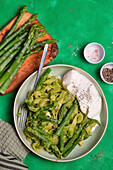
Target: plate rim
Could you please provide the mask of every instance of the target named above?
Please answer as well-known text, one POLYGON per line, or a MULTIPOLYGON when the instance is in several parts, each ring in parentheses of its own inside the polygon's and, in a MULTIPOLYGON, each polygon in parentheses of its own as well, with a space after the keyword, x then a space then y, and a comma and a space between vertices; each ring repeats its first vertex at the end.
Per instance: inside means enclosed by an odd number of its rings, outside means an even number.
POLYGON ((56 65, 51 65, 43 67, 42 71, 48 68, 53 67, 59 67, 57 66, 62 67, 62 66, 65 67, 69 67, 73 69, 76 69, 83 72, 87 75, 95 82, 97 87, 98 87, 102 94, 105 102, 105 107, 107 112, 106 117, 106 122, 104 130, 101 136, 94 146, 87 152, 84 154, 75 158, 65 160, 61 159, 62 160, 55 158, 57 159, 52 158, 48 158, 44 156, 43 157, 40 153, 36 153, 33 149, 32 151, 31 148, 25 143, 20 134, 16 123, 15 107, 15 104, 17 100, 18 95, 21 89, 27 80, 31 78, 34 74, 36 74, 37 71, 36 71, 26 78, 19 88, 19 89, 16 94, 16 96, 14 100, 13 111, 13 118, 15 127, 18 135, 21 140, 25 146, 26 147, 32 152, 36 155, 47 160, 57 162, 68 162, 76 160, 81 158, 85 156, 93 150, 99 143, 103 137, 107 128, 108 120, 108 108, 106 99, 104 94, 99 84, 98 83, 90 74, 83 70, 77 67, 71 65, 63 64, 54 64, 56 65))

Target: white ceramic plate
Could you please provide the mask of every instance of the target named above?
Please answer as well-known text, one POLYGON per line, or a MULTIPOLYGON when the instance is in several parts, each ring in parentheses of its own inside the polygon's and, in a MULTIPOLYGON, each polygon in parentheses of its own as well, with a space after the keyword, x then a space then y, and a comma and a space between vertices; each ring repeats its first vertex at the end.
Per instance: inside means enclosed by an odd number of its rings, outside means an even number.
POLYGON ((29 143, 26 139, 25 133, 24 135, 23 130, 18 127, 17 120, 17 116, 18 110, 20 105, 24 103, 25 98, 27 97, 27 93, 31 90, 32 90, 34 82, 35 82, 36 72, 27 78, 20 88, 16 96, 14 103, 14 111, 13 113, 15 126, 18 134, 23 143, 25 144, 27 148, 28 148, 37 155, 41 157, 52 161, 65 162, 75 160, 80 158, 84 156, 94 149, 98 143, 99 143, 103 136, 105 132, 107 126, 108 120, 108 110, 106 100, 104 95, 100 87, 93 77, 92 78, 89 74, 82 70, 76 67, 68 65, 58 64, 59 65, 54 65, 43 68, 42 74, 47 68, 51 68, 52 70, 50 74, 52 76, 61 76, 61 77, 68 71, 73 69, 78 71, 80 73, 87 77, 93 83, 97 89, 102 99, 102 110, 100 115, 101 117, 101 126, 96 127, 95 132, 94 130, 93 135, 86 140, 84 141, 84 145, 82 146, 76 146, 76 147, 66 158, 60 159, 56 158, 56 156, 52 155, 51 155, 46 151, 44 149, 40 151, 34 151, 31 146, 30 141, 29 143))

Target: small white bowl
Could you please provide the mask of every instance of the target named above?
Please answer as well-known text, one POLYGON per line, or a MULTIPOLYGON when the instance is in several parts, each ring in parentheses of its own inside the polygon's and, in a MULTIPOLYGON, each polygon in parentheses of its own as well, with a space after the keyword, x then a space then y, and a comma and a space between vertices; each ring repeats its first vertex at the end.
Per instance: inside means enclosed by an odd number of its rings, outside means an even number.
POLYGON ((90 63, 95 64, 100 63, 103 59, 105 55, 105 51, 103 47, 101 47, 103 46, 97 43, 91 43, 87 45, 84 50, 84 56, 86 60, 90 63))
POLYGON ((102 72, 104 68, 107 68, 112 69, 113 67, 113 62, 108 62, 110 63, 107 63, 101 67, 100 74, 101 77, 104 82, 109 84, 113 84, 113 82, 110 82, 106 81, 104 77, 103 76, 102 72))

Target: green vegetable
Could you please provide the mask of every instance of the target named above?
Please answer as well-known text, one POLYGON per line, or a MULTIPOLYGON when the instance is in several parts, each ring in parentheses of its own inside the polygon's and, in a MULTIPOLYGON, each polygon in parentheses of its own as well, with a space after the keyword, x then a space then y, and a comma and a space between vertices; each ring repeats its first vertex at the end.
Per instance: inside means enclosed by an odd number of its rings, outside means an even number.
POLYGON ((27 6, 25 6, 25 8, 24 6, 22 10, 21 10, 19 15, 17 19, 8 33, 5 38, 5 39, 11 35, 15 30, 17 26, 23 15, 26 11, 27 10, 27 6))
MULTIPOLYGON (((29 47, 26 51, 26 53, 30 52, 30 48, 32 45, 31 44, 35 36, 35 31, 37 31, 38 27, 40 31, 40 28, 39 23, 36 23, 32 25, 31 28, 34 33, 33 37, 31 39, 31 43, 30 41, 29 47)), ((43 27, 43 26, 42 25, 42 27, 43 27)))
POLYGON ((69 150, 66 151, 63 155, 63 157, 65 157, 69 155, 69 154, 76 146, 80 141, 85 131, 88 126, 95 122, 98 122, 94 120, 89 120, 88 122, 83 128, 78 138, 77 137, 77 141, 76 139, 70 148, 69 149, 69 150))
POLYGON ((51 44, 56 43, 59 41, 52 39, 48 39, 40 42, 37 42, 34 46, 34 48, 38 48, 36 47, 40 46, 47 44, 51 44))
POLYGON ((63 131, 62 129, 60 136, 60 151, 62 152, 64 148, 64 136, 63 131))
POLYGON ((1 85, 0 90, 0 91, 3 95, 10 84, 16 74, 20 68, 23 63, 25 59, 26 58, 22 59, 21 59, 22 57, 25 53, 27 49, 28 48, 32 38, 34 34, 33 27, 30 28, 32 29, 30 29, 28 37, 25 43, 24 42, 24 46, 14 61, 11 66, 3 76, 0 80, 0 87, 1 85), (8 78, 10 79, 7 79, 8 78))
POLYGON ((2 62, 0 65, 0 72, 4 69, 6 65, 10 62, 15 55, 20 51, 21 47, 18 46, 24 41, 20 41, 20 42, 17 43, 19 44, 15 44, 11 49, 11 51, 9 51, 5 53, 4 53, 3 57, 0 58, 0 62, 1 60, 2 62))
POLYGON ((53 119, 53 118, 42 115, 39 115, 38 118, 44 120, 49 121, 54 123, 58 123, 58 120, 57 119, 53 119))
POLYGON ((45 135, 46 136, 50 137, 52 136, 48 133, 47 133, 44 131, 36 127, 33 127, 33 130, 35 130, 41 134, 45 135))
MULTIPOLYGON (((24 40, 23 38, 22 40, 16 43, 10 50, 5 53, 4 54, 0 59, 0 64, 1 62, 0 68, 0 72, 1 72, 3 68, 4 70, 4 68, 8 63, 9 62, 10 62, 15 55, 19 52, 22 47, 19 45, 23 44, 21 43, 25 41, 24 40), (16 51, 13 50, 17 49, 16 50, 16 51)), ((30 46, 30 50, 33 50, 38 47, 41 46, 41 42, 40 45, 36 44, 34 46, 30 46)), ((37 36, 39 37, 44 35, 46 33, 44 32, 39 32, 41 33, 37 36)), ((30 55, 33 54, 32 51, 30 55)), ((29 50, 26 52, 29 53, 29 50)))
POLYGON ((87 114, 86 114, 84 119, 80 125, 78 130, 72 137, 68 142, 65 147, 63 151, 63 154, 70 148, 73 143, 78 137, 82 130, 84 126, 87 122, 87 114))
POLYGON ((84 114, 80 113, 78 114, 74 117, 73 121, 70 126, 69 131, 70 132, 68 132, 70 137, 72 137, 74 133, 74 128, 75 130, 76 124, 80 123, 79 124, 83 121, 83 115, 84 114))
POLYGON ((76 106, 76 104, 74 103, 67 114, 63 121, 61 123, 58 129, 57 128, 56 135, 60 136, 58 135, 60 135, 63 128, 66 124, 67 121, 70 117, 74 110, 76 106))
POLYGON ((100 127, 100 125, 99 121, 95 119, 90 119, 89 117, 89 120, 93 123, 95 123, 99 125, 100 127))
POLYGON ((31 129, 33 128, 27 127, 27 131, 31 133, 35 136, 42 140, 43 141, 49 144, 50 144, 50 145, 55 153, 58 157, 61 157, 61 154, 57 146, 52 144, 49 140, 50 139, 44 138, 46 137, 42 135, 38 132, 36 132, 33 130, 31 129))
POLYGON ((14 38, 22 31, 31 23, 35 20, 38 14, 33 15, 24 25, 23 25, 13 33, 7 38, 3 40, 0 44, 0 50, 4 48, 4 46, 5 46, 14 38))
POLYGON ((60 124, 63 118, 66 114, 67 113, 67 109, 66 106, 67 108, 67 103, 65 103, 61 108, 60 112, 59 113, 59 119, 58 123, 60 124))
POLYGON ((24 57, 22 57, 22 60, 20 60, 19 59, 17 60, 17 57, 16 60, 13 62, 13 64, 10 66, 10 68, 8 69, 6 73, 4 73, 4 75, 0 78, 0 82, 2 84, 0 88, 0 91, 2 94, 4 94, 6 90, 9 87, 10 83, 11 83, 20 68, 22 65, 27 57, 32 54, 36 53, 37 52, 41 51, 43 48, 38 48, 38 49, 36 49, 35 51, 33 51, 25 55, 24 57), (12 74, 8 74, 8 72, 11 70, 12 71, 12 74), (17 67, 14 67, 14 70, 13 69, 14 64, 16 65, 17 64, 17 67), (17 64, 19 60, 19 64, 17 64), (16 61, 16 64, 15 64, 15 61, 16 61), (12 69, 12 70, 11 69, 12 69))
MULTIPOLYGON (((38 26, 37 30, 36 31, 33 39, 31 43, 31 46, 33 46, 36 42, 38 38, 37 38, 39 33, 39 36, 40 36, 39 32, 38 31, 46 28, 43 26, 38 26)), ((46 31, 43 32, 46 33, 46 31)), ((41 30, 41 32, 42 32, 42 31, 41 30)))
MULTIPOLYGON (((18 66, 14 69, 12 73, 9 77, 2 85, 0 88, 0 93, 4 94, 6 90, 9 86, 16 74, 20 68, 24 61, 24 59, 22 60, 20 60, 18 66)), ((4 77, 7 72, 2 76, 4 77)), ((7 69, 10 70, 10 69, 11 68, 7 69)), ((1 77, 0 81, 2 79, 1 77)))
POLYGON ((85 125, 79 137, 78 138, 69 149, 69 150, 66 151, 63 155, 63 157, 67 157, 69 154, 76 146, 80 141, 82 137, 82 136, 84 133, 87 126, 88 125, 85 125))
POLYGON ((23 34, 21 34, 19 36, 17 36, 18 37, 13 40, 5 47, 0 52, 0 56, 1 56, 1 58, 0 58, 0 64, 3 60, 2 60, 2 57, 5 60, 5 58, 3 57, 4 55, 3 55, 4 53, 6 54, 5 52, 7 52, 7 51, 10 53, 7 56, 15 49, 18 48, 16 46, 17 46, 17 44, 19 43, 19 45, 21 44, 20 42, 23 42, 23 38, 25 40, 25 39, 28 33, 29 29, 26 29, 25 32, 23 34), (13 47, 11 48, 11 47, 13 47), (15 48, 14 47, 15 47, 15 48), (9 50, 9 51, 8 50, 9 50))
POLYGON ((42 47, 35 49, 35 50, 28 53, 23 56, 23 59, 25 56, 25 58, 35 53, 39 52, 45 48, 43 47, 42 47))
MULTIPOLYGON (((16 54, 20 51, 21 47, 15 50, 15 51, 11 53, 9 57, 3 62, 2 63, 0 66, 0 70, 3 70, 1 71, 0 72, 0 74, 4 72, 4 69, 5 71, 12 63, 13 62, 9 63, 14 57, 15 55, 16 57, 16 54), (7 64, 8 62, 9 64, 7 64), (8 65, 8 67, 6 66, 8 65), (2 68, 3 69, 1 69, 1 68, 2 68)), ((39 48, 35 49, 37 50, 32 51, 27 54, 26 54, 21 58, 25 58, 25 59, 29 56, 33 54, 42 50, 43 50, 43 47, 39 48)))
MULTIPOLYGON (((0 60, 0 64, 3 60, 5 60, 4 56, 2 55, 6 52, 7 52, 8 49, 10 53, 15 49, 10 47, 13 47, 15 45, 16 48, 16 44, 21 43, 19 42, 24 40, 25 41, 27 35, 29 30, 29 28, 26 29, 25 29, 23 33, 19 35, 13 40, 10 42, 9 43, 9 44, 0 51, 0 56, 1 56, 0 60)), ((38 38, 45 35, 47 31, 41 31, 37 37, 36 35, 32 38, 36 40, 38 39, 36 38, 38 38)), ((42 26, 37 26, 40 24, 38 23, 33 24, 36 25, 34 29, 41 30, 42 28, 46 28, 42 26)), ((35 47, 33 47, 34 43, 33 39, 32 42, 30 46, 30 48, 31 46, 33 50, 35 47)), ((7 57, 9 55, 8 53, 7 57)), ((36 47, 37 49, 37 46, 36 47)))
POLYGON ((0 73, 0 79, 2 77, 5 72, 10 66, 12 64, 12 60, 11 62, 7 64, 7 65, 0 73))
POLYGON ((41 85, 47 77, 48 75, 51 71, 51 70, 52 69, 48 68, 41 77, 38 82, 35 90, 41 89, 40 88, 41 85))

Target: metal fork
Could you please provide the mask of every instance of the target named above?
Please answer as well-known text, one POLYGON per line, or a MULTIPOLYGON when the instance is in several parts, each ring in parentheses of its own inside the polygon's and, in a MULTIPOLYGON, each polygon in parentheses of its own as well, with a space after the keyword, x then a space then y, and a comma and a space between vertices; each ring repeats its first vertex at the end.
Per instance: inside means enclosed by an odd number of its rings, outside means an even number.
MULTIPOLYGON (((18 119, 18 125, 20 128, 24 128, 25 126, 26 119, 28 114, 28 110, 25 103, 19 108, 19 113, 20 115, 18 119)), ((32 91, 31 95, 33 93, 35 89, 37 84, 40 77, 40 74, 42 69, 47 55, 48 47, 50 45, 46 44, 44 48, 44 49, 41 60, 38 72, 36 78, 32 91)))

